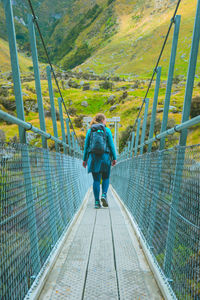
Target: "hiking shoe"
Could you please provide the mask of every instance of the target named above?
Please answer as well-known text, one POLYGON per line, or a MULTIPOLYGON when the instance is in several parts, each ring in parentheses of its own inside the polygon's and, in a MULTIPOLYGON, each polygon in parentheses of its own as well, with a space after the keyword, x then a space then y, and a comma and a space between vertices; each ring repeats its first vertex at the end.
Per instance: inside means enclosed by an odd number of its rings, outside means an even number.
POLYGON ((94 208, 97 209, 101 208, 100 201, 95 201, 95 205, 94 208))
POLYGON ((105 193, 103 193, 101 199, 101 200, 103 207, 108 207, 108 205, 107 198, 105 193))

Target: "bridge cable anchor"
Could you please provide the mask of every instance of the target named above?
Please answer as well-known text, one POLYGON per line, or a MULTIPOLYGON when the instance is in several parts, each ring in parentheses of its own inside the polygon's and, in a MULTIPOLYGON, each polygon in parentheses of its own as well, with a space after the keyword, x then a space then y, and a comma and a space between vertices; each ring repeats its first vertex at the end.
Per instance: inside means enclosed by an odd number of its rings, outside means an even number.
POLYGON ((180 133, 179 129, 178 131, 177 129, 177 125, 174 126, 174 131, 180 133))
POLYGON ((39 19, 36 15, 32 15, 32 20, 34 23, 39 19))
POLYGON ((26 123, 30 125, 30 128, 24 130, 28 131, 31 130, 33 126, 32 125, 31 123, 27 122, 26 123))
POLYGON ((172 18, 171 19, 171 23, 175 23, 175 17, 174 17, 172 18))
POLYGON ((156 134, 155 138, 158 142, 160 139, 160 137, 159 139, 157 135, 156 134))
POLYGON ((155 73, 159 72, 158 71, 158 68, 156 66, 153 71, 155 73))

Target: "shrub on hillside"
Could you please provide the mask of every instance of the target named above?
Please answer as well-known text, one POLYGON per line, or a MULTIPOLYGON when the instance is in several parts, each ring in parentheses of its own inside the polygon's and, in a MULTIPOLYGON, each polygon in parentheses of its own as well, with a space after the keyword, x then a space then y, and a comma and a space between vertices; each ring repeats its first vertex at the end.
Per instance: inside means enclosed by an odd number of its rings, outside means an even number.
POLYGON ((193 118, 199 115, 200 115, 200 96, 197 96, 192 99, 190 114, 190 117, 193 118))
POLYGON ((70 107, 69 109, 68 107, 68 111, 69 115, 74 116, 76 115, 76 111, 77 111, 74 107, 70 107))
POLYGON ((105 82, 101 82, 99 85, 101 89, 105 89, 108 90, 108 89, 112 90, 113 86, 113 83, 109 81, 104 81, 105 82))
POLYGON ((119 145, 119 152, 121 152, 126 145, 127 141, 128 141, 130 136, 131 136, 131 132, 133 131, 133 125, 129 125, 125 130, 121 132, 120 140, 119 145))
POLYGON ((86 116, 82 114, 80 115, 74 119, 75 126, 78 128, 82 128, 83 124, 83 117, 84 117, 86 116))
POLYGON ((85 136, 86 135, 83 134, 79 135, 78 139, 80 147, 82 148, 80 149, 84 149, 85 140, 85 136))

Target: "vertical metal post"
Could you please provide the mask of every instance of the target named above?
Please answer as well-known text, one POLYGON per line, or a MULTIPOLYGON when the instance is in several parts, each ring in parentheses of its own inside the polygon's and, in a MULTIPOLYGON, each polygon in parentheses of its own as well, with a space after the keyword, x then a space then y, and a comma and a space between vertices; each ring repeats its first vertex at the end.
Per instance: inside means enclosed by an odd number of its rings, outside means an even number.
POLYGON ((78 143, 76 139, 75 141, 75 149, 77 157, 78 157, 78 143))
MULTIPOLYGON (((164 263, 164 268, 166 276, 169 278, 171 277, 171 271, 175 240, 176 230, 177 215, 176 214, 179 202, 179 193, 181 186, 185 155, 185 148, 179 148, 177 154, 176 167, 174 181, 175 183, 173 189, 172 196, 172 200, 170 212, 168 231, 167 239, 166 244, 166 249, 164 263)), ((200 33, 200 0, 198 0, 195 21, 193 33, 192 44, 190 56, 185 94, 183 111, 182 116, 182 122, 186 122, 189 118, 194 81, 195 72, 196 68, 198 51, 199 47, 200 33)), ((183 147, 186 145, 187 135, 187 129, 181 132, 179 143, 179 145, 183 147)))
MULTIPOLYGON (((58 138, 58 134, 56 118, 56 113, 54 100, 54 96, 52 83, 51 72, 51 68, 52 67, 48 66, 46 68, 48 84, 49 94, 50 98, 51 112, 53 127, 54 135, 57 139, 58 138)), ((63 177, 64 175, 62 171, 61 160, 59 152, 59 146, 56 142, 55 145, 55 146, 57 154, 57 158, 56 162, 58 170, 59 176, 59 186, 60 190, 63 190, 63 186, 62 184, 64 181, 63 177)), ((63 221, 65 225, 67 224, 67 220, 66 216, 67 210, 66 204, 64 196, 64 192, 63 194, 62 192, 61 199, 58 199, 57 197, 57 203, 60 202, 62 206, 63 210, 63 211, 58 212, 63 216, 63 221)), ((62 223, 62 218, 61 221, 62 223)))
MULTIPOLYGON (((21 155, 22 163, 23 174, 25 183, 26 199, 27 210, 28 214, 28 226, 30 242, 30 251, 32 270, 32 275, 37 275, 41 267, 39 248, 38 239, 36 219, 35 208, 34 203, 33 188, 31 174, 30 160, 29 155, 28 148, 26 144, 26 133, 25 129, 19 126, 19 133, 20 143, 24 144, 22 147, 22 151, 21 155)), ((24 111, 22 94, 20 76, 19 66, 17 53, 16 38, 11 1, 9 0, 5 0, 3 1, 6 19, 6 25, 8 33, 9 45, 10 54, 11 60, 12 73, 14 86, 15 99, 16 103, 17 115, 18 118, 24 121, 24 111)))
MULTIPOLYGON (((147 97, 145 100, 145 107, 144 116, 142 129, 141 140, 141 146, 144 142, 145 138, 146 126, 147 122, 148 108, 149 104, 149 100, 147 97)), ((143 145, 140 149, 140 154, 143 154, 143 150, 144 146, 143 145)))
POLYGON ((119 150, 119 121, 117 121, 116 124, 116 150, 118 156, 119 150))
MULTIPOLYGON (((28 24, 30 39, 30 41, 32 56, 33 65, 35 78, 35 82, 37 98, 38 108, 40 123, 40 128, 44 131, 46 131, 45 121, 44 114, 43 104, 41 87, 40 78, 39 66, 38 61, 37 49, 36 44, 36 40, 34 26, 33 19, 32 15, 28 14, 28 24)), ((47 148, 47 139, 44 137, 42 137, 42 142, 43 148, 47 148)))
POLYGON ((137 156, 138 146, 139 141, 139 137, 140 129, 141 120, 139 117, 137 127, 136 137, 135 148, 134 152, 134 156, 137 156))
MULTIPOLYGON (((51 109, 51 114, 52 118, 53 128, 54 135, 57 139, 58 138, 58 134, 56 118, 56 113, 54 101, 54 96, 52 83, 51 72, 51 67, 49 66, 47 66, 46 69, 48 84, 49 93, 51 109)), ((59 152, 59 146, 56 142, 55 145, 56 152, 59 152)))
POLYGON ((69 122, 69 118, 66 118, 66 122, 67 134, 68 140, 69 150, 69 154, 71 154, 71 138, 70 131, 69 122))
MULTIPOLYGON (((139 136, 140 132, 141 118, 138 119, 137 130, 136 136, 135 151, 134 155, 136 158, 138 150, 139 136)), ((137 197, 134 192, 132 201, 131 206, 131 210, 133 206, 133 215, 135 219, 135 213, 137 206, 136 208, 137 204, 137 197)), ((136 188, 138 186, 140 175, 140 163, 138 161, 139 158, 137 158, 137 165, 138 167, 136 176, 135 181, 136 188)))
MULTIPOLYGON (((147 97, 145 100, 145 108, 143 122, 141 138, 141 142, 139 143, 142 145, 144 143, 145 137, 146 128, 148 112, 149 100, 147 97)), ((138 216, 143 205, 143 201, 141 201, 142 194, 140 194, 134 196, 134 212, 136 212, 136 207, 137 209, 138 216)), ((139 157, 138 167, 136 181, 135 183, 136 187, 139 187, 141 178, 140 174, 141 175, 143 171, 142 165, 142 161, 139 157)), ((140 154, 143 154, 143 145, 140 149, 140 154)))
POLYGON ((114 145, 117 152, 117 121, 114 121, 114 129, 115 127, 114 136, 114 145))
POLYGON ((133 150, 135 138, 135 133, 133 130, 132 134, 131 143, 130 152, 130 156, 132 159, 133 150))
MULTIPOLYGON (((40 123, 40 129, 46 132, 46 130, 44 112, 41 85, 38 59, 36 41, 34 25, 32 15, 28 14, 28 23, 30 39, 31 48, 34 71, 36 89, 38 108, 40 123)), ((48 150, 44 150, 43 154, 44 160, 45 178, 46 176, 47 189, 49 208, 49 222, 51 230, 52 236, 52 240, 56 243, 58 236, 56 223, 56 219, 57 215, 61 215, 59 211, 55 212, 57 209, 55 209, 53 193, 52 186, 51 181, 52 183, 51 173, 49 163, 49 154, 48 150)), ((42 144, 44 149, 47 149, 47 139, 43 137, 42 138, 42 144)))
MULTIPOLYGON (((163 132, 165 131, 167 127, 168 115, 170 102, 171 92, 172 87, 174 70, 176 55, 178 40, 180 24, 181 16, 179 15, 177 15, 174 20, 175 24, 174 31, 173 40, 172 44, 170 61, 168 77, 166 92, 165 99, 163 115, 163 118, 161 128, 161 132, 163 132)), ((163 150, 165 146, 165 138, 162 138, 160 142, 160 150, 163 150)))
POLYGON ((71 133, 72 141, 73 154, 75 154, 75 145, 74 136, 74 132, 71 133))
MULTIPOLYGON (((150 167, 150 159, 148 153, 145 158, 145 164, 144 169, 145 167, 146 172, 144 180, 144 193, 142 194, 142 198, 141 203, 139 216, 140 216, 139 220, 139 224, 141 228, 143 227, 144 223, 144 216, 145 204, 147 196, 147 191, 146 187, 148 183, 150 171, 149 169, 150 167)), ((155 121, 156 117, 156 111, 158 98, 160 83, 161 71, 161 67, 158 67, 156 71, 157 72, 155 89, 154 96, 153 105, 152 110, 150 127, 149 134, 149 139, 153 137, 155 121)), ((150 153, 152 148, 152 143, 148 145, 148 149, 147 152, 150 153)))
MULTIPOLYGON (((152 109, 151 120, 149 134, 149 139, 153 138, 154 129, 156 117, 156 113, 158 98, 159 91, 160 85, 161 69, 161 67, 158 67, 156 71, 157 72, 156 81, 154 96, 153 105, 152 109)), ((148 144, 148 153, 151 152, 152 148, 152 143, 148 144)))
MULTIPOLYGON (((164 109, 163 114, 163 118, 161 128, 161 132, 165 131, 167 127, 168 116, 169 108, 173 78, 174 70, 176 55, 178 40, 180 24, 181 16, 177 15, 174 20, 175 23, 173 39, 172 44, 170 61, 169 68, 167 85, 165 99, 164 109)), ((151 217, 151 221, 148 229, 149 235, 149 241, 150 245, 152 244, 153 232, 154 234, 155 221, 158 197, 160 186, 162 170, 162 166, 163 156, 162 152, 159 152, 158 156, 157 165, 157 171, 155 181, 156 182, 154 186, 154 196, 151 203, 150 213, 151 217)), ((165 138, 162 138, 160 142, 160 150, 163 150, 165 146, 165 138)))
MULTIPOLYGON (((63 142, 66 143, 65 127, 64 126, 63 112, 62 107, 62 99, 60 98, 58 98, 59 109, 60 119, 61 126, 62 138, 63 142)), ((67 150, 65 146, 64 147, 64 153, 67 154, 67 150)))
POLYGON ((128 154, 127 152, 127 158, 129 158, 130 154, 130 146, 131 142, 129 141, 128 140, 128 145, 127 150, 128 154))
MULTIPOLYGON (((17 116, 18 118, 24 121, 25 119, 24 114, 24 110, 22 94, 21 86, 20 73, 18 59, 16 41, 15 26, 14 28, 13 13, 12 8, 10 0, 3 0, 5 13, 6 20, 6 24, 8 35, 11 63, 13 80, 15 97, 17 116)), ((19 132, 20 142, 24 144, 26 143, 26 133, 25 129, 19 126, 19 132)))

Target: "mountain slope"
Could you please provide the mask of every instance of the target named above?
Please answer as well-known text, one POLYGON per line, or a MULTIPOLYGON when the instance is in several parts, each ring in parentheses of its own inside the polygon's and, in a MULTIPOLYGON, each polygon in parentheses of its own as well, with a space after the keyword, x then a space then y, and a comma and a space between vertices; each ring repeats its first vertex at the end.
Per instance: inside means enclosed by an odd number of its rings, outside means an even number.
MULTIPOLYGON (((130 8, 125 5, 125 1, 121 0, 119 5, 116 1, 115 9, 119 25, 117 34, 114 35, 106 46, 102 47, 90 58, 79 67, 82 71, 90 69, 96 73, 102 73, 132 76, 141 76, 147 78, 151 76, 154 67, 168 28, 170 20, 173 15, 174 9, 176 2, 161 8, 155 8, 152 2, 142 8, 135 6, 131 13, 130 8)), ((196 1, 192 0, 186 1, 181 2, 178 12, 181 16, 181 23, 177 55, 176 67, 175 71, 176 75, 182 75, 186 76, 186 72, 189 59, 189 54, 191 43, 196 6, 196 1)), ((166 77, 168 70, 169 61, 173 32, 172 30, 162 59, 160 64, 163 66, 162 74, 166 77)), ((197 74, 200 74, 199 62, 197 68, 197 74)))
MULTIPOLYGON (((11 67, 9 49, 8 42, 0 38, 0 73, 6 72, 10 72, 11 71, 11 67)), ((18 53, 19 64, 20 66, 20 71, 23 73, 30 71, 30 70, 32 67, 32 63, 31 59, 27 58, 23 53, 18 53)))
MULTIPOLYGON (((41 0, 40 2, 33 0, 32 2, 44 37, 48 48, 49 53, 53 62, 59 65, 64 69, 73 69, 83 71, 90 71, 98 74, 119 75, 130 77, 138 76, 148 78, 151 74, 166 34, 177 1, 173 0, 71 0, 61 0, 57 2, 49 0, 41 0)), ((182 0, 178 12, 182 16, 180 34, 176 65, 176 75, 186 75, 194 19, 197 0, 182 0)), ((13 5, 18 45, 20 49, 30 56, 30 50, 27 26, 26 25, 27 13, 31 13, 27 2, 20 0, 13 0, 13 5)), ((163 69, 162 73, 166 77, 167 73, 173 32, 171 32, 168 43, 161 62, 163 69)), ((0 37, 6 40, 5 19, 1 2, 0 7, 0 37)), ((42 62, 46 60, 42 46, 39 38, 37 38, 39 57, 42 62)), ((197 74, 200 73, 199 65, 198 63, 197 74)))

